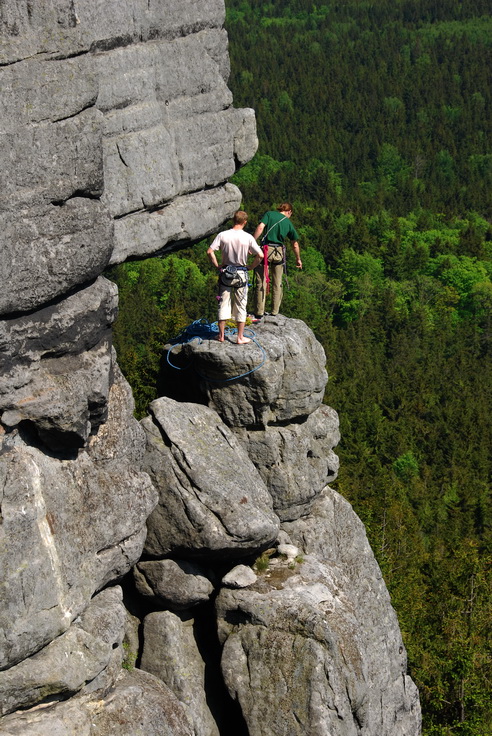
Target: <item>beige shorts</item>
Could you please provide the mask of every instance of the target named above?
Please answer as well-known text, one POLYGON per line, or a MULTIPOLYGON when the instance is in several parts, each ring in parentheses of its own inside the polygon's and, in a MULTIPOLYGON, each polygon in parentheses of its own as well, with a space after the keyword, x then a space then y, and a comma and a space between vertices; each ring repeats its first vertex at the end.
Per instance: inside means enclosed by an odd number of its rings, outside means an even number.
POLYGON ((226 320, 233 318, 236 322, 245 322, 247 315, 247 306, 248 284, 239 288, 228 287, 221 285, 219 291, 219 295, 221 299, 219 303, 218 318, 219 321, 226 320))

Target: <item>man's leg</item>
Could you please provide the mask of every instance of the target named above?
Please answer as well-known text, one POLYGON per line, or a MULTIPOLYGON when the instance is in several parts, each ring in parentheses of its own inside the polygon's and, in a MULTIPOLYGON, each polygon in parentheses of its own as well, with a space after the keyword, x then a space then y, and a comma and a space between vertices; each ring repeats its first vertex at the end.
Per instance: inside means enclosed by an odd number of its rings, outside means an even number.
POLYGON ((245 344, 251 342, 250 338, 244 337, 243 332, 244 332, 245 322, 238 322, 237 325, 237 344, 245 344))
POLYGON ((270 264, 270 268, 272 292, 272 315, 278 315, 283 295, 283 288, 282 284, 283 276, 283 270, 284 268, 283 263, 277 263, 273 264, 270 264))
POLYGON ((266 281, 264 273, 264 265, 262 261, 254 270, 255 274, 255 293, 253 303, 253 313, 257 316, 263 316, 265 311, 266 289, 266 281))
POLYGON ((222 342, 225 340, 225 325, 227 320, 231 318, 231 289, 222 285, 221 285, 219 293, 220 297, 218 313, 218 323, 219 333, 217 339, 222 342))
POLYGON ((236 289, 233 298, 232 314, 236 321, 237 325, 237 344, 245 344, 250 342, 250 338, 244 337, 244 331, 247 312, 247 302, 248 286, 246 283, 245 286, 236 289))
POLYGON ((226 321, 224 320, 218 320, 219 334, 217 339, 222 342, 225 340, 225 327, 226 321))

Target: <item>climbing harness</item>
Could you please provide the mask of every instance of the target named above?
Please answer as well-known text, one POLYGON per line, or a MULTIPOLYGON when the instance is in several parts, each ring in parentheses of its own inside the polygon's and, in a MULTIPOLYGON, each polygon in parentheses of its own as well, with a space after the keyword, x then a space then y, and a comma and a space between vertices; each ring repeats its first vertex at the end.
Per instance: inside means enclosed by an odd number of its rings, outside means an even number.
POLYGON ((219 269, 219 285, 221 284, 227 287, 231 287, 237 289, 246 286, 248 279, 248 270, 246 266, 227 265, 219 269))
MULTIPOLYGON (((173 349, 176 345, 183 345, 197 339, 200 345, 205 340, 215 339, 218 334, 218 322, 211 323, 207 320, 203 318, 193 322, 183 329, 181 333, 170 341, 171 345, 167 352, 166 360, 171 367, 178 370, 186 370, 193 366, 193 358, 186 366, 182 367, 173 364, 170 357, 173 349)), ((193 368, 200 377, 209 382, 216 383, 225 383, 237 380, 253 373, 261 368, 267 360, 266 352, 256 338, 255 332, 249 328, 245 328, 244 335, 250 338, 260 350, 262 355, 262 359, 260 363, 252 369, 239 375, 223 379, 216 379, 203 375, 195 368, 193 368)), ((231 336, 237 334, 237 328, 228 328, 224 331, 226 336, 231 336)))

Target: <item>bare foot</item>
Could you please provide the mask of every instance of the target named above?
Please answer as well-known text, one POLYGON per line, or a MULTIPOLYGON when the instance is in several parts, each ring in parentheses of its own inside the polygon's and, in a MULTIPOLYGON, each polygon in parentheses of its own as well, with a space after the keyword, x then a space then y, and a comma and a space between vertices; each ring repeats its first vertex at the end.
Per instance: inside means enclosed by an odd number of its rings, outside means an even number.
POLYGON ((225 337, 222 337, 218 335, 215 339, 216 340, 220 342, 224 342, 225 341, 225 337))
POLYGON ((237 338, 237 344, 245 344, 251 342, 251 340, 250 339, 246 337, 241 337, 243 338, 237 338))

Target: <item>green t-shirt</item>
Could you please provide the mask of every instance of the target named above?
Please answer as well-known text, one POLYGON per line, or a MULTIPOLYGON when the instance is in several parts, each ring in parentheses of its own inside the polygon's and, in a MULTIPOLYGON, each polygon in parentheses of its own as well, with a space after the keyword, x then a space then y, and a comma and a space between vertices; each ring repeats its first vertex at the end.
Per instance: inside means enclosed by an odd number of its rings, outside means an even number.
POLYGON ((283 245, 286 238, 292 241, 297 241, 299 237, 289 218, 283 213, 276 211, 267 211, 260 221, 265 224, 265 228, 262 234, 261 242, 272 243, 283 245))

